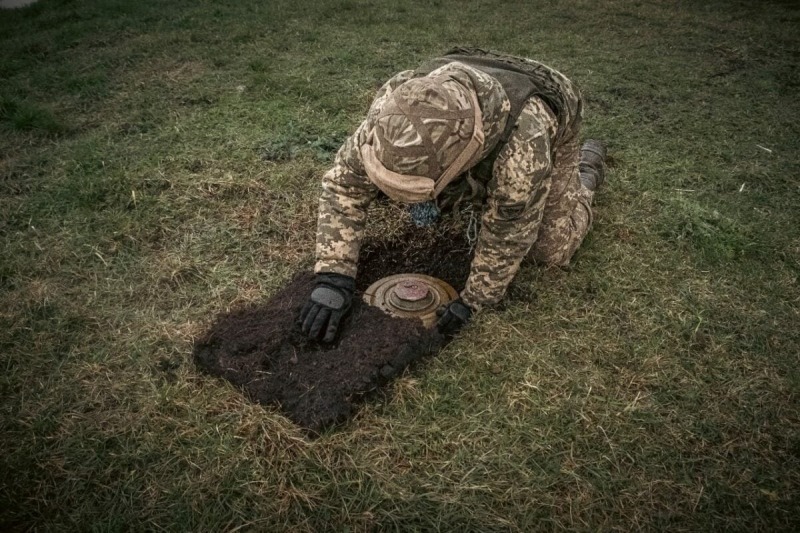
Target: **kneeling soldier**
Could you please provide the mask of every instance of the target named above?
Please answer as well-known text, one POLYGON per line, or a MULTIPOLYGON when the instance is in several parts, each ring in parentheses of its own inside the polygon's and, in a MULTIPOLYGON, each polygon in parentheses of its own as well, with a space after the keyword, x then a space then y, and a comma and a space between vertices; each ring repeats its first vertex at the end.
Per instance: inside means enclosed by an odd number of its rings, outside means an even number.
POLYGON ((564 75, 536 61, 475 49, 456 49, 415 69, 401 72, 385 83, 376 96, 365 120, 338 151, 333 168, 324 174, 319 207, 316 253, 317 283, 299 317, 303 332, 312 338, 332 341, 352 302, 359 250, 370 203, 380 191, 395 201, 410 204, 411 218, 420 225, 433 222, 441 209, 468 199, 484 203, 481 226, 467 284, 459 297, 444 309, 436 325, 442 333, 452 334, 468 322, 474 312, 501 300, 526 254, 541 264, 566 266, 584 238, 592 222, 591 204, 595 189, 603 182, 604 145, 597 141, 588 141, 580 149, 578 138, 582 114, 582 100, 578 89, 564 75))

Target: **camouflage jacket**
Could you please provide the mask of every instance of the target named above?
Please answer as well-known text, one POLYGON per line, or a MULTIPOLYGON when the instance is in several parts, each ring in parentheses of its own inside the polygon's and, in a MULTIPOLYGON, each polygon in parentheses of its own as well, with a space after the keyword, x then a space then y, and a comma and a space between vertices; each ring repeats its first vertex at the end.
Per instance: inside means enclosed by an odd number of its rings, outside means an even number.
MULTIPOLYGON (((459 62, 450 62, 433 72, 447 70, 476 91, 483 115, 485 141, 482 157, 495 156, 490 176, 485 177, 486 192, 480 230, 468 280, 461 296, 465 303, 476 310, 501 301, 521 262, 536 239, 550 185, 550 175, 558 125, 558 119, 541 98, 531 97, 524 104, 510 136, 505 143, 499 144, 510 114, 511 107, 503 87, 491 76, 459 62)), ((377 93, 366 119, 345 142, 336 155, 333 167, 324 174, 319 205, 315 271, 339 273, 355 277, 360 246, 367 218, 367 208, 379 191, 366 176, 359 149, 373 126, 372 122, 384 103, 387 92, 415 75, 410 69, 395 75, 377 93)), ((458 180, 448 187, 457 186, 458 180)))

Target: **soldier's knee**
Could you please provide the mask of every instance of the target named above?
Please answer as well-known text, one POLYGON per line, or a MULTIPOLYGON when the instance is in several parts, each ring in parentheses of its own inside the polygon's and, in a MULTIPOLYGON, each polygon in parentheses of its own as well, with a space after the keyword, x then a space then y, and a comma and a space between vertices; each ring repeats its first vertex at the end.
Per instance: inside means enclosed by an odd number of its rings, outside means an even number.
POLYGON ((560 246, 562 247, 550 246, 535 246, 528 255, 529 259, 538 265, 550 267, 551 266, 564 267, 568 266, 574 251, 572 247, 560 246))

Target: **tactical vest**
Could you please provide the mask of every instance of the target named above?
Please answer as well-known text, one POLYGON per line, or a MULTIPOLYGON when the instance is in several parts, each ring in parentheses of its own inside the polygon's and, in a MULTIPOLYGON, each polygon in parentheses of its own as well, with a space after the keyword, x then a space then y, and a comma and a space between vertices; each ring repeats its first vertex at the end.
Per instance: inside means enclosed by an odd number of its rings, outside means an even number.
POLYGON ((555 114, 558 120, 558 129, 557 138, 562 137, 581 116, 582 104, 579 90, 571 81, 558 71, 533 60, 475 48, 454 48, 441 57, 430 60, 422 64, 415 72, 415 76, 423 76, 450 62, 457 61, 484 72, 498 80, 508 96, 511 106, 510 116, 500 142, 507 142, 513 128, 527 100, 532 96, 540 97, 555 114))
POLYGON ((582 99, 576 86, 560 72, 533 60, 475 48, 464 48, 458 47, 451 50, 441 57, 427 61, 415 70, 415 76, 423 76, 448 63, 458 61, 494 77, 502 86, 509 100, 511 108, 504 130, 492 152, 474 169, 481 178, 488 178, 494 161, 499 151, 510 139, 517 121, 527 100, 533 96, 540 97, 557 117, 558 126, 554 145, 558 145, 582 117, 582 99))

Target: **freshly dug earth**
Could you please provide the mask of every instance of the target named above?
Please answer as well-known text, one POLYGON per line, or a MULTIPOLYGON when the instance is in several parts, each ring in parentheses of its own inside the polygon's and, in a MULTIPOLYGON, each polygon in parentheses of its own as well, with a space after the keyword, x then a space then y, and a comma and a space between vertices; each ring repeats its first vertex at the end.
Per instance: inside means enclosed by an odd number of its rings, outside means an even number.
POLYGON ((452 234, 429 234, 424 238, 405 236, 392 243, 371 243, 364 246, 352 311, 335 344, 327 345, 305 339, 294 322, 313 287, 314 275, 309 272, 301 273, 266 303, 234 311, 219 317, 206 334, 195 346, 194 357, 199 367, 213 375, 220 376, 243 388, 249 396, 261 404, 277 404, 291 420, 315 434, 352 416, 365 396, 387 384, 413 362, 439 351, 448 341, 435 330, 425 330, 420 321, 394 318, 362 302, 360 293, 373 282, 391 274, 410 272, 422 273, 445 279, 457 289, 463 288, 469 270, 469 248, 464 239, 452 234))
POLYGON ((438 233, 435 228, 427 229, 419 229, 415 228, 393 240, 367 242, 362 247, 356 283, 359 290, 363 291, 376 281, 392 274, 409 273, 425 274, 445 281, 460 291, 465 285, 469 272, 471 250, 463 231, 438 233))

